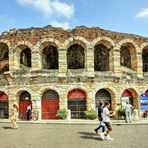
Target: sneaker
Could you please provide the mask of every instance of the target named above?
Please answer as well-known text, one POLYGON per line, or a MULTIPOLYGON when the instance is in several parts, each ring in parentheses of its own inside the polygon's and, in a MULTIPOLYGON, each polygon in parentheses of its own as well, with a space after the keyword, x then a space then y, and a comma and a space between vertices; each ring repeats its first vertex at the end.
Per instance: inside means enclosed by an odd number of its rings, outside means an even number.
POLYGON ((97 131, 97 129, 94 129, 95 133, 98 134, 97 131))
POLYGON ((104 133, 100 133, 100 136, 102 140, 106 140, 105 139, 104 133))
POLYGON ((107 135, 105 139, 108 140, 112 140, 113 142, 113 138, 111 138, 108 134, 108 137, 107 135))

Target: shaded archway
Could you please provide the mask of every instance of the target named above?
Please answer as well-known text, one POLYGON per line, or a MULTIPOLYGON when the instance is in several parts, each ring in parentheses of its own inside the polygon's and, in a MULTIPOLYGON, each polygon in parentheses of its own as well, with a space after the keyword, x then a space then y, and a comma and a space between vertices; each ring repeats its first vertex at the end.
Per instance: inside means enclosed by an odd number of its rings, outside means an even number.
POLYGON ((83 47, 77 44, 74 44, 70 46, 67 51, 67 63, 68 69, 84 69, 85 67, 85 52, 83 47))
POLYGON ((56 114, 59 109, 59 96, 57 92, 53 90, 49 90, 45 92, 44 93, 42 96, 42 119, 57 119, 56 116, 56 114))
POLYGON ((131 89, 128 89, 124 90, 121 96, 121 103, 122 101, 124 105, 125 103, 124 102, 128 101, 132 106, 133 104, 134 109, 138 109, 138 95, 135 90, 131 89))
POLYGON ((30 48, 26 48, 22 50, 20 58, 20 64, 21 64, 27 67, 31 67, 31 52, 30 48))
POLYGON ((8 52, 9 54, 8 46, 6 44, 2 43, 0 43, 0 74, 2 74, 6 71, 9 71, 9 55, 8 52))
POLYGON ((136 50, 133 44, 131 43, 125 43, 121 46, 120 51, 120 65, 131 69, 136 70, 137 66, 137 65, 136 50))
POLYGON ((148 46, 144 48, 142 54, 143 68, 143 72, 148 72, 148 46))
POLYGON ((70 91, 67 96, 68 100, 68 108, 71 112, 71 118, 82 118, 86 117, 84 115, 84 111, 86 111, 86 93, 82 90, 78 89, 74 89, 70 91))
POLYGON ((59 60, 58 52, 57 48, 54 46, 49 44, 45 44, 44 47, 42 54, 42 68, 45 69, 58 69, 59 67, 58 58, 59 60))
POLYGON ((7 94, 6 94, 2 91, 0 91, 0 119, 8 119, 9 115, 9 105, 8 98, 7 94))
POLYGON ((30 104, 32 109, 32 104, 31 97, 30 93, 26 91, 24 91, 22 92, 21 93, 19 97, 19 116, 21 120, 26 120, 27 115, 26 117, 26 111, 28 104, 30 104))
POLYGON ((94 67, 95 71, 109 71, 109 50, 105 45, 99 44, 94 47, 95 48, 94 53, 94 67))
POLYGON ((105 102, 109 102, 111 104, 110 108, 112 108, 112 105, 110 92, 105 89, 102 89, 98 90, 98 91, 95 96, 95 100, 96 108, 99 106, 99 103, 101 100, 105 102))

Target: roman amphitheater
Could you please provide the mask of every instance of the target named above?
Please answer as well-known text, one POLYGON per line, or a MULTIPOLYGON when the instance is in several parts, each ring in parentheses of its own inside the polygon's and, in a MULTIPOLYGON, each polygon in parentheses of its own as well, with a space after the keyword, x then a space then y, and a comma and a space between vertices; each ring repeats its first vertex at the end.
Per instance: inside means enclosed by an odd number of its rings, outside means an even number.
POLYGON ((25 112, 28 102, 32 103, 32 109, 38 110, 39 120, 47 120, 56 119, 55 113, 62 108, 71 109, 71 118, 84 118, 84 111, 94 109, 96 109, 99 99, 111 102, 111 109, 116 111, 124 99, 129 99, 129 101, 134 107, 136 109, 140 110, 140 98, 141 94, 148 94, 148 38, 130 34, 114 32, 95 27, 89 28, 82 26, 67 30, 60 28, 55 28, 51 26, 47 26, 43 28, 14 29, 4 32, 0 35, 0 118, 8 118, 13 104, 17 102, 19 106, 19 112, 21 113, 25 112))

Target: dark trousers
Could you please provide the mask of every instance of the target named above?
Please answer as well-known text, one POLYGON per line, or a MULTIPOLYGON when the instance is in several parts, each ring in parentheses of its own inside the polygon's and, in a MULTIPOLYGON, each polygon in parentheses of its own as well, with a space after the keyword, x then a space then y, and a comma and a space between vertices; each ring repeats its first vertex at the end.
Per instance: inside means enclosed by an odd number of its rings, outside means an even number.
POLYGON ((30 120, 30 111, 28 111, 27 114, 27 120, 30 120))
POLYGON ((98 121, 100 122, 99 125, 95 130, 97 131, 101 128, 102 128, 102 132, 105 132, 105 125, 100 124, 104 121, 98 121))

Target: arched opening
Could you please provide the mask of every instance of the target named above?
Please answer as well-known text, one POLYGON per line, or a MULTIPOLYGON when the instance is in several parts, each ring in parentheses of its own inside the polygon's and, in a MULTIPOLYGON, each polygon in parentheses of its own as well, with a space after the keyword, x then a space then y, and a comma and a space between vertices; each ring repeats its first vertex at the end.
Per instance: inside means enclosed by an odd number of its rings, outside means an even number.
POLYGON ((9 54, 8 46, 6 44, 2 43, 0 43, 0 74, 2 74, 7 71, 9 71, 9 55, 8 52, 9 54))
POLYGON ((8 98, 7 94, 6 94, 2 91, 0 91, 0 119, 8 119, 9 115, 9 105, 8 98))
POLYGON ((111 103, 110 104, 110 108, 112 108, 111 96, 109 92, 105 89, 102 89, 98 90, 98 91, 95 96, 95 100, 96 108, 99 106, 99 102, 102 101, 111 103))
POLYGON ((26 48, 22 50, 20 60, 20 64, 21 64, 26 67, 31 67, 31 52, 30 48, 26 48))
POLYGON ((57 92, 53 90, 49 90, 45 92, 42 96, 42 119, 57 119, 56 116, 56 114, 59 109, 59 96, 57 92))
POLYGON ((94 47, 95 48, 94 53, 94 67, 95 71, 109 71, 110 70, 109 65, 109 50, 105 45, 99 44, 94 47))
POLYGON ((71 118, 85 118, 84 113, 85 110, 86 112, 86 94, 83 90, 77 89, 73 89, 75 90, 70 91, 67 96, 68 100, 68 109, 71 110, 71 118))
POLYGON ((146 47, 147 48, 144 48, 142 53, 143 67, 143 72, 148 72, 148 47, 146 47))
POLYGON ((73 44, 75 45, 72 45, 68 48, 67 53, 67 61, 68 69, 84 69, 85 67, 85 55, 84 48, 81 46, 77 44, 73 44))
POLYGON ((56 47, 51 45, 46 46, 43 50, 42 55, 42 68, 45 69, 58 69, 59 68, 58 59, 58 51, 56 47))
POLYGON ((20 94, 19 99, 19 118, 22 120, 26 120, 27 118, 26 111, 28 104, 30 104, 32 109, 32 104, 30 92, 29 94, 27 91, 24 91, 20 94))
POLYGON ((127 102, 128 102, 135 108, 133 109, 138 109, 138 101, 137 97, 138 99, 138 94, 134 91, 136 90, 131 89, 127 89, 122 93, 121 98, 121 102, 123 107, 126 103, 127 102))
POLYGON ((120 65, 131 69, 136 70, 137 66, 136 54, 136 50, 134 46, 130 43, 126 43, 122 45, 120 49, 120 65))

